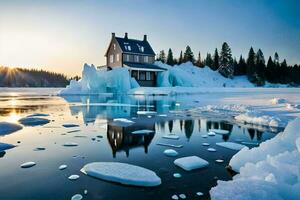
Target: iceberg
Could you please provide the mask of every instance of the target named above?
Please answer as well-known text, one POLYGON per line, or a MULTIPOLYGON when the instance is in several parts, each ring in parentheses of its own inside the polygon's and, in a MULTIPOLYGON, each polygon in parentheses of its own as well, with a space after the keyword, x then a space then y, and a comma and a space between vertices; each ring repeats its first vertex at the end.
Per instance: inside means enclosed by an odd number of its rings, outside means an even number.
POLYGON ((187 156, 189 157, 184 157, 176 159, 174 162, 175 165, 182 168, 183 169, 187 171, 190 171, 196 169, 202 168, 207 166, 210 164, 207 161, 197 156, 187 156))
POLYGON ((118 183, 126 185, 139 186, 150 187, 157 186, 161 184, 161 180, 156 174, 156 173, 148 169, 138 166, 124 163, 116 162, 94 162, 85 165, 81 170, 81 172, 87 175, 100 179, 104 180, 118 183))
POLYGON ((17 124, 6 122, 0 122, 0 136, 3 135, 9 134, 19 130, 22 129, 22 126, 21 126, 17 124))
POLYGON ((220 143, 216 143, 216 145, 220 146, 233 150, 238 150, 238 151, 244 148, 248 148, 247 149, 249 148, 244 145, 232 142, 218 142, 220 143))

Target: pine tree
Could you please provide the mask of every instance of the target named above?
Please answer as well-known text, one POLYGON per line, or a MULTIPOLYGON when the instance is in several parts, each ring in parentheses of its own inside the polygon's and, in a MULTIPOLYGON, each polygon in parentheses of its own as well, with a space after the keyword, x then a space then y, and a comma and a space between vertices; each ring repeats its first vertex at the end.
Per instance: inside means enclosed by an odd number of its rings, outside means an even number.
POLYGON ((251 82, 255 81, 254 80, 255 64, 255 53, 252 47, 251 47, 248 54, 247 65, 247 72, 248 80, 251 82))
POLYGON ((254 82, 259 86, 261 86, 265 84, 265 61, 263 53, 261 50, 262 49, 259 49, 256 54, 255 61, 254 78, 255 78, 254 82))
POLYGON ((280 83, 285 84, 286 84, 288 80, 287 76, 288 72, 287 74, 288 68, 287 63, 285 59, 284 59, 282 63, 280 64, 279 75, 280 75, 279 78, 280 83))
POLYGON ((242 75, 246 75, 247 65, 245 59, 241 56, 243 55, 240 55, 239 62, 238 62, 236 67, 235 70, 235 75, 237 76, 242 75))
POLYGON ((222 46, 222 48, 220 54, 220 64, 219 71, 223 76, 232 78, 233 76, 234 71, 233 66, 233 62, 231 50, 229 46, 225 41, 222 46))
POLYGON ((187 46, 185 51, 184 54, 183 62, 190 62, 194 63, 194 59, 195 61, 194 56, 194 55, 190 47, 191 46, 187 46))
POLYGON ((167 57, 166 64, 173 66, 174 64, 173 53, 171 49, 172 48, 169 48, 167 57))
POLYGON ((180 56, 178 60, 178 65, 182 64, 183 62, 183 52, 181 50, 180 55, 180 56))
POLYGON ((280 81, 280 69, 279 56, 277 52, 275 52, 274 57, 274 71, 273 69, 274 77, 274 83, 279 83, 280 81))
POLYGON ((201 54, 199 50, 197 61, 196 59, 196 61, 195 65, 202 68, 204 67, 203 63, 201 59, 201 54))
POLYGON ((164 63, 166 62, 166 58, 164 50, 161 50, 157 59, 157 61, 162 61, 160 62, 164 63))
POLYGON ((212 68, 213 62, 213 60, 210 53, 207 53, 207 55, 205 61, 205 65, 211 68, 212 68))
POLYGON ((275 65, 271 57, 270 55, 267 63, 266 72, 266 80, 271 83, 274 83, 274 73, 275 65))
POLYGON ((219 67, 219 56, 217 48, 216 48, 214 53, 213 60, 212 70, 216 71, 219 67))

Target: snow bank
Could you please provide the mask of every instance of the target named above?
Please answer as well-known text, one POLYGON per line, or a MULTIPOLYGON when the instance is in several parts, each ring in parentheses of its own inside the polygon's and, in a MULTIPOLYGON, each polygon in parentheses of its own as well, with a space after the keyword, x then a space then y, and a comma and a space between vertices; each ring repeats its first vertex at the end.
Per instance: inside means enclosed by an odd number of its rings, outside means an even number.
POLYGON ((112 70, 108 71, 102 70, 97 70, 94 65, 84 64, 82 75, 82 79, 78 81, 72 80, 69 85, 64 89, 60 91, 60 95, 79 94, 83 94, 106 93, 123 93, 127 91, 132 88, 138 87, 138 83, 130 77, 129 72, 126 68, 117 67, 112 70))
POLYGON ((279 118, 272 116, 264 114, 264 113, 252 111, 251 111, 246 112, 246 113, 235 116, 235 120, 242 123, 245 123, 259 125, 273 127, 284 127, 285 123, 284 125, 279 118))
POLYGON ((22 129, 22 126, 21 126, 17 124, 6 122, 0 122, 0 135, 4 135, 9 134, 11 133, 19 130, 22 129))
POLYGON ((212 188, 210 192, 212 199, 216 200, 223 199, 235 199, 233 200, 251 199, 294 200, 300 199, 300 152, 300 118, 298 118, 288 124, 284 132, 279 134, 275 137, 260 144, 260 146, 255 148, 250 149, 244 148, 236 154, 234 155, 229 164, 234 170, 240 172, 238 175, 234 176, 232 181, 218 181, 218 185, 216 187, 212 188))
POLYGON ((129 164, 116 162, 93 162, 95 163, 90 163, 84 166, 81 170, 84 174, 97 178, 105 180, 119 183, 127 185, 139 186, 143 186, 148 187, 157 186, 161 184, 161 180, 156 174, 156 173, 148 169, 141 167, 129 164))

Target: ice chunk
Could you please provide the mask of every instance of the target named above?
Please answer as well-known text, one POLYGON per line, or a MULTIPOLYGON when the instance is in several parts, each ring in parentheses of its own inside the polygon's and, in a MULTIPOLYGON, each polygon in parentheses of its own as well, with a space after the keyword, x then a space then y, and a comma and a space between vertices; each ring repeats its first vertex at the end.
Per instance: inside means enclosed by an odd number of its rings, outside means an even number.
POLYGON ((78 144, 74 142, 67 142, 63 144, 63 146, 70 147, 78 146, 78 144))
POLYGON ((196 169, 202 168, 207 166, 210 164, 207 161, 197 156, 187 156, 189 157, 184 157, 176 159, 173 163, 179 167, 183 168, 184 170, 189 171, 196 169))
POLYGON ((186 199, 186 195, 185 194, 181 194, 178 196, 182 199, 186 199))
POLYGON ((59 166, 59 170, 63 170, 67 168, 67 165, 64 164, 59 166))
POLYGON ((240 115, 235 116, 235 120, 242 123, 246 123, 251 124, 260 125, 274 127, 282 127, 283 125, 280 119, 276 118, 276 117, 257 112, 250 111, 243 114, 238 114, 240 115))
POLYGON ((214 132, 210 132, 206 135, 211 136, 215 136, 217 134, 214 132))
POLYGON ((68 123, 66 124, 61 125, 66 128, 80 127, 78 126, 80 125, 68 123))
POLYGON ((198 196, 202 196, 205 195, 201 192, 197 192, 196 195, 198 196))
POLYGON ((0 122, 0 136, 3 135, 9 134, 11 133, 19 130, 22 129, 22 126, 21 126, 17 124, 6 122, 0 122))
POLYGON ((165 143, 157 143, 157 145, 171 147, 177 148, 181 148, 184 146, 182 145, 177 145, 165 143))
POLYGON ((178 155, 178 152, 172 149, 166 149, 164 152, 165 155, 167 156, 174 157, 178 155))
POLYGON ((88 194, 88 190, 85 189, 84 192, 85 196, 86 195, 88 194))
POLYGON ((142 130, 133 131, 132 134, 149 134, 154 132, 155 131, 151 130, 144 129, 142 130))
POLYGON ((240 150, 244 148, 245 147, 247 146, 240 144, 232 142, 218 142, 220 143, 216 143, 216 145, 224 147, 229 149, 236 150, 240 150))
POLYGON ((216 159, 218 160, 214 160, 218 163, 223 163, 225 161, 221 159, 216 159))
POLYGON ((209 129, 210 132, 213 132, 217 134, 224 135, 228 134, 230 132, 228 130, 216 129, 209 129))
POLYGON ((51 121, 45 118, 35 117, 25 117, 20 119, 19 118, 19 122, 23 125, 28 126, 35 126, 42 125, 46 124, 50 122, 51 121))
POLYGON ((172 139, 177 140, 179 139, 179 136, 174 134, 165 134, 167 135, 163 135, 162 138, 168 139, 172 139))
POLYGON ((76 180, 81 176, 77 175, 71 175, 67 178, 70 180, 76 180))
POLYGON ((203 146, 209 146, 211 144, 207 143, 202 143, 203 146))
POLYGON ((216 152, 216 149, 212 148, 211 148, 206 149, 210 152, 216 152))
POLYGON ((79 200, 83 199, 83 196, 80 194, 76 194, 72 196, 71 200, 79 200))
POLYGON ((93 162, 95 163, 90 163, 84 166, 81 170, 83 173, 93 177, 105 180, 119 183, 127 185, 140 186, 148 187, 157 186, 161 184, 161 180, 156 174, 156 173, 148 169, 138 166, 124 163, 116 162, 93 162))
POLYGON ((178 200, 180 198, 176 195, 172 195, 171 199, 172 198, 174 200, 178 200))
POLYGON ((112 123, 109 123, 117 126, 121 126, 124 127, 129 126, 135 123, 135 122, 125 118, 114 118, 112 123))
POLYGON ((1 143, 0 141, 0 152, 2 152, 9 149, 16 147, 16 146, 11 144, 5 143, 1 143))
POLYGON ((34 166, 37 164, 35 162, 29 161, 31 162, 26 162, 22 164, 21 163, 21 168, 29 168, 34 166))
POLYGON ((175 178, 181 178, 183 176, 179 173, 174 173, 173 176, 175 178))

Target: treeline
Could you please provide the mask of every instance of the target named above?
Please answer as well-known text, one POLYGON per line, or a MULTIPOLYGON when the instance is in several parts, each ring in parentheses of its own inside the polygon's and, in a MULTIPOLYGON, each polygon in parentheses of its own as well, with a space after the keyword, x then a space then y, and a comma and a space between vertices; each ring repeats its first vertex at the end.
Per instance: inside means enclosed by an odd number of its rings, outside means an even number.
POLYGON ((271 83, 275 83, 295 85, 300 85, 300 65, 289 66, 284 58, 281 62, 279 56, 276 51, 273 58, 270 56, 266 62, 263 52, 260 48, 256 53, 252 47, 250 49, 247 58, 245 58, 241 55, 238 60, 232 57, 231 49, 225 41, 222 45, 220 52, 216 48, 213 54, 207 53, 203 60, 199 51, 196 60, 194 54, 189 46, 186 47, 185 52, 181 51, 179 57, 175 59, 171 48, 168 49, 167 56, 164 50, 160 51, 157 57, 157 60, 172 66, 183 63, 188 62, 192 62, 196 66, 202 68, 206 66, 210 67, 212 70, 217 71, 225 77, 232 78, 235 76, 246 75, 249 81, 259 86, 264 85, 266 81, 271 83))
POLYGON ((69 84, 70 80, 65 75, 58 73, 51 72, 43 70, 30 69, 18 68, 0 67, 0 87, 64 87, 69 84))

